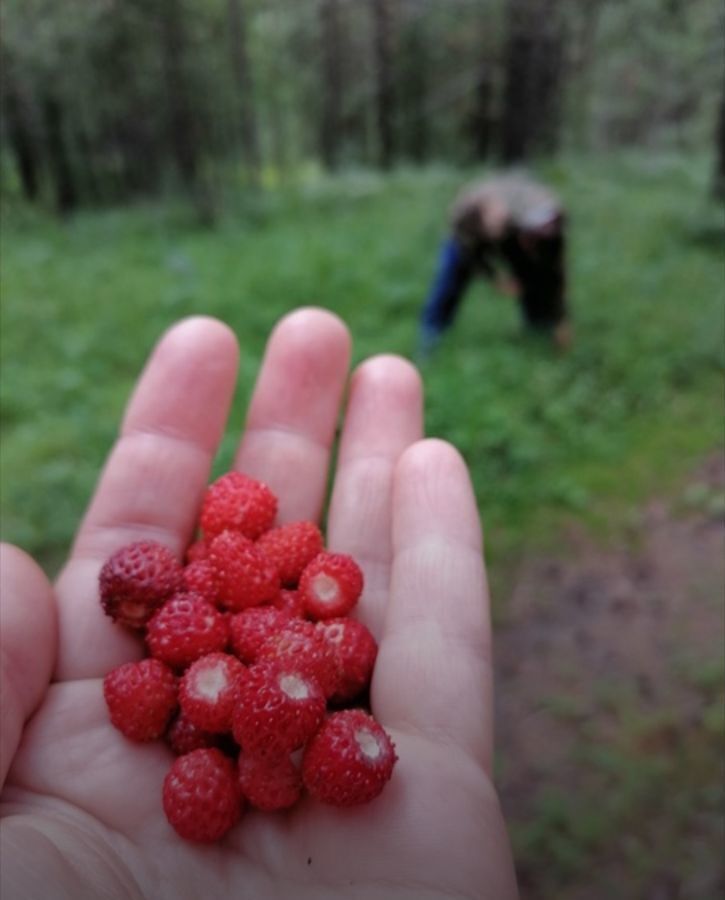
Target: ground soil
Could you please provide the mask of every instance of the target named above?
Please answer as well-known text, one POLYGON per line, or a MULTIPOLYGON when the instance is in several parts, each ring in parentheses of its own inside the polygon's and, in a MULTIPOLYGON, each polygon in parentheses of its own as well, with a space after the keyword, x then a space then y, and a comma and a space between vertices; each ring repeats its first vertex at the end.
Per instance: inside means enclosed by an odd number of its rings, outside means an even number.
POLYGON ((721 718, 724 625, 725 535, 722 506, 725 471, 723 456, 717 453, 703 464, 673 500, 654 500, 637 514, 624 539, 606 542, 573 528, 563 536, 560 555, 525 559, 518 570, 503 621, 496 630, 498 782, 504 810, 514 834, 522 896, 528 900, 604 900, 701 900, 725 896, 725 870, 720 859, 723 835, 721 718))

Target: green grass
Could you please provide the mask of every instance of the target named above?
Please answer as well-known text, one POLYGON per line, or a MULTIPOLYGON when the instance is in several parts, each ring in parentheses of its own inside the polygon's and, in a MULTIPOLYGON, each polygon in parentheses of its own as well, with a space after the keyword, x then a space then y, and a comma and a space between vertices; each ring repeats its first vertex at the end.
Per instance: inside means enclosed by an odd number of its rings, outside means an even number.
MULTIPOLYGON (((234 427, 238 427, 268 331, 281 314, 301 304, 319 304, 342 314, 353 330, 355 361, 376 352, 414 353, 417 316, 431 276, 450 198, 470 173, 432 169, 381 176, 357 172, 329 180, 314 178, 240 202, 213 231, 196 227, 183 207, 170 205, 85 213, 64 225, 8 204, 4 211, 2 269, 2 522, 4 538, 22 544, 54 570, 85 506, 137 372, 161 331, 179 317, 198 312, 220 316, 238 332, 244 349, 234 427)), ((425 366, 427 431, 455 442, 470 465, 487 531, 489 560, 496 580, 510 558, 532 543, 551 539, 559 523, 573 516, 593 527, 616 528, 633 505, 652 492, 667 490, 705 452, 722 442, 723 260, 716 237, 720 226, 705 201, 708 167, 705 160, 636 158, 552 163, 541 172, 561 191, 571 211, 571 293, 577 336, 573 352, 561 359, 540 343, 520 337, 516 306, 480 283, 470 292, 455 328, 437 356, 425 366)), ((217 460, 217 471, 228 465, 235 439, 231 430, 217 460)))
MULTIPOLYGON (((25 546, 53 573, 64 555, 109 447, 136 375, 160 332, 179 317, 198 312, 220 316, 236 330, 243 346, 240 382, 232 421, 216 463, 216 472, 228 466, 267 334, 281 315, 301 304, 322 304, 343 316, 353 332, 355 362, 380 351, 414 355, 418 311, 428 288, 450 198, 471 173, 433 169, 382 176, 364 173, 305 181, 243 200, 212 231, 200 229, 179 203, 82 214, 65 225, 5 203, 1 256, 2 328, 0 499, 3 538, 25 546)), ((609 160, 559 162, 541 172, 559 188, 571 212, 570 277, 577 342, 569 355, 559 358, 546 344, 521 337, 515 305, 482 283, 473 288, 447 341, 425 368, 427 432, 455 442, 469 463, 485 527, 496 614, 505 615, 508 578, 516 560, 530 551, 556 550, 562 526, 573 520, 605 539, 627 534, 633 511, 648 497, 678 492, 683 512, 704 509, 721 516, 723 497, 704 484, 678 489, 703 455, 722 444, 724 294, 723 223, 705 200, 709 169, 706 160, 621 158, 609 160)), ((590 879, 592 862, 608 846, 627 861, 627 883, 643 885, 659 861, 682 856, 679 840, 687 833, 685 868, 696 865, 701 819, 716 819, 720 801, 707 774, 714 771, 723 732, 720 660, 690 658, 683 649, 681 677, 706 693, 705 713, 686 744, 668 745, 669 726, 634 713, 616 690, 610 700, 622 723, 615 740, 585 729, 593 710, 557 696, 542 700, 553 716, 582 725, 571 752, 590 774, 586 785, 568 791, 556 781, 538 791, 531 820, 510 823, 522 876, 532 878, 542 896, 561 896, 560 884, 590 879), (679 806, 662 815, 662 795, 673 786, 679 806)))

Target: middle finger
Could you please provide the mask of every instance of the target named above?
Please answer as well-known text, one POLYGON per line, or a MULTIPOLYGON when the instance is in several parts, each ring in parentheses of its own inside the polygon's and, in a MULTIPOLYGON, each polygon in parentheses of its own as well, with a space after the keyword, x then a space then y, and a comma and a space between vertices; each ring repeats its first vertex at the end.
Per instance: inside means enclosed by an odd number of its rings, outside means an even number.
POLYGON ((320 309, 301 309, 290 314, 279 322, 269 339, 261 369, 249 407, 245 432, 236 456, 234 468, 266 483, 279 499, 278 521, 282 523, 303 519, 318 520, 325 496, 330 453, 349 367, 350 339, 346 327, 336 316, 320 309))

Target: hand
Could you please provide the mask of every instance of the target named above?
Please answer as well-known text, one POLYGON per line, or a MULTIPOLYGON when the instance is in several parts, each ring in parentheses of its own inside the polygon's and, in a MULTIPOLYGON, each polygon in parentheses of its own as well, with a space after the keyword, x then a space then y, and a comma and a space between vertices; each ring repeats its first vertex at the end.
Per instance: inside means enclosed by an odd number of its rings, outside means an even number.
POLYGON ((557 350, 563 353, 567 352, 571 348, 574 337, 573 329, 570 321, 565 319, 556 325, 552 332, 552 340, 557 350))
POLYGON ((495 286, 498 291, 505 296, 511 298, 515 298, 519 296, 520 292, 520 285, 518 281, 511 276, 504 274, 498 274, 495 281, 495 286))
MULTIPOLYGON (((2 799, 3 806, 2 893, 3 900, 59 900, 228 897, 267 898, 514 898, 516 890, 505 828, 491 781, 492 719, 489 618, 477 510, 465 466, 455 449, 438 440, 421 440, 421 388, 415 368, 400 358, 380 355, 361 364, 352 376, 328 517, 328 547, 357 557, 367 582, 358 612, 380 641, 380 651, 371 692, 373 712, 395 740, 400 762, 382 795, 370 804, 340 811, 306 799, 287 814, 249 812, 218 846, 182 843, 164 819, 159 792, 172 757, 164 744, 131 744, 109 725, 100 680, 113 666, 143 655, 141 643, 102 614, 97 595, 97 576, 104 559, 121 544, 144 538, 160 539, 180 555, 188 542, 232 399, 239 351, 231 331, 215 320, 194 317, 173 327, 156 346, 129 403, 117 440, 53 593, 38 567, 17 549, 5 546, 2 559, 3 664, 2 799)), ((280 498, 280 519, 316 518, 321 514, 333 439, 349 363, 349 337, 343 324, 330 313, 307 309, 286 316, 271 335, 234 465, 268 483, 280 498)))

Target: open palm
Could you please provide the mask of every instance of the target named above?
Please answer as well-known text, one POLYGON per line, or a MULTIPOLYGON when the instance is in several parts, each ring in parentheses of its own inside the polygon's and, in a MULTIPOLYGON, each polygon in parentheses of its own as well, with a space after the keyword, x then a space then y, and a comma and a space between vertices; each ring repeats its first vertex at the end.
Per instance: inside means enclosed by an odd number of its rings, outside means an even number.
POLYGON ((234 392, 238 359, 237 341, 225 325, 205 317, 182 321, 161 339, 141 377, 54 595, 38 567, 16 548, 3 547, 3 695, 2 896, 7 900, 111 898, 355 898, 442 897, 507 899, 517 896, 506 834, 491 781, 491 685, 487 596, 477 513, 465 465, 454 449, 441 441, 421 439, 421 388, 416 370, 401 358, 380 355, 359 365, 348 385, 349 337, 344 325, 330 313, 306 308, 284 318, 272 333, 251 402, 234 466, 268 483, 280 499, 279 520, 319 519, 327 491, 331 449, 346 386, 347 401, 327 519, 327 546, 354 555, 364 570, 365 588, 357 612, 380 642, 371 695, 373 712, 395 740, 399 762, 383 794, 369 805, 340 810, 306 799, 287 813, 267 814, 247 810, 238 826, 217 846, 198 846, 181 841, 166 822, 160 803, 161 785, 172 758, 164 744, 133 745, 110 726, 102 694, 102 677, 114 666, 144 654, 138 640, 104 617, 97 599, 97 575, 104 560, 123 543, 146 538, 159 539, 180 555, 189 541, 234 392))

